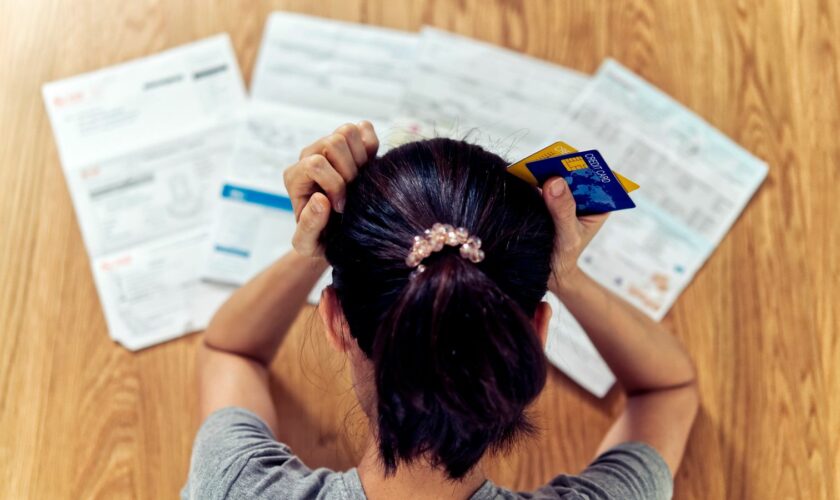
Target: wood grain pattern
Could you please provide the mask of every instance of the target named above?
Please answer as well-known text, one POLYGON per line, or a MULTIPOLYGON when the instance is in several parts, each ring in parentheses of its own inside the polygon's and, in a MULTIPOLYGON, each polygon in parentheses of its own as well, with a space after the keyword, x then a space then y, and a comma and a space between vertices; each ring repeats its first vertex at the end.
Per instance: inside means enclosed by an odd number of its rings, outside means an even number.
MULTIPOLYGON (((840 499, 840 320, 835 305, 840 293, 840 233, 836 219, 840 118, 840 4, 833 0, 561 1, 431 1, 360 0, 247 2, 176 1, 0 0, 0 300, 0 498, 173 498, 183 483, 197 421, 192 369, 196 335, 131 355, 109 340, 40 95, 42 83, 95 69, 224 31, 230 33, 247 80, 250 73, 268 12, 283 9, 410 30, 429 23, 591 73, 606 56, 614 57, 697 112, 771 165, 768 180, 664 322, 687 343, 699 367, 704 404, 675 487, 678 499, 840 499)), ((364 433, 342 360, 330 354, 310 310, 305 310, 276 362, 275 396, 286 427, 281 436, 312 464, 341 468, 352 466, 364 433)), ((506 487, 531 488, 561 471, 577 471, 584 465, 621 404, 617 394, 598 402, 555 371, 535 408, 544 432, 506 457, 486 464, 494 479, 506 487)))

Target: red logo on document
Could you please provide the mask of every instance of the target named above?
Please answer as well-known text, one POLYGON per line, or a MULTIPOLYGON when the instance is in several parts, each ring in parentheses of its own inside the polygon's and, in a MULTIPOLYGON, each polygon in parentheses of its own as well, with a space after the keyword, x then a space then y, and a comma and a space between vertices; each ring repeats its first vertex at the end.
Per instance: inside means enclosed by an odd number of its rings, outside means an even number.
POLYGON ((63 107, 67 105, 74 104, 82 101, 84 96, 83 91, 77 91, 61 96, 57 96, 53 98, 53 102, 56 107, 63 107))
POLYGON ((101 269, 104 271, 109 271, 115 268, 120 267, 127 265, 131 263, 132 259, 131 255, 126 255, 109 261, 105 261, 100 264, 101 269))
POLYGON ((87 179, 98 176, 101 172, 100 166, 97 165, 81 170, 80 175, 82 179, 87 179))

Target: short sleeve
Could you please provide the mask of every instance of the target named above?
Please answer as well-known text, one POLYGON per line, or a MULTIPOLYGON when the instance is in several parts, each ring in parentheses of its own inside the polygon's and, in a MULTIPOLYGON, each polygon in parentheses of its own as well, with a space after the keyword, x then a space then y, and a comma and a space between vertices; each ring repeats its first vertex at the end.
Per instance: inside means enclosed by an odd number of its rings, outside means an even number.
POLYGON ((580 474, 580 478, 590 480, 603 486, 609 494, 608 498, 616 498, 661 500, 668 500, 672 498, 673 490, 673 479, 668 466, 659 453, 647 444, 639 442, 629 442, 614 447, 601 455, 580 474))
POLYGON ((673 480, 668 466, 658 452, 648 445, 640 442, 629 442, 615 446, 598 457, 578 476, 559 475, 538 492, 549 498, 569 498, 573 492, 587 499, 610 500, 614 499, 631 500, 671 500, 673 493, 673 480))
POLYGON ((255 414, 245 409, 229 407, 214 412, 204 422, 198 432, 194 443, 188 480, 182 492, 182 499, 207 499, 226 498, 236 490, 243 488, 251 492, 258 492, 261 488, 262 472, 263 466, 270 465, 276 477, 279 472, 285 480, 294 481, 310 473, 309 469, 297 458, 287 446, 276 441, 269 427, 255 414))

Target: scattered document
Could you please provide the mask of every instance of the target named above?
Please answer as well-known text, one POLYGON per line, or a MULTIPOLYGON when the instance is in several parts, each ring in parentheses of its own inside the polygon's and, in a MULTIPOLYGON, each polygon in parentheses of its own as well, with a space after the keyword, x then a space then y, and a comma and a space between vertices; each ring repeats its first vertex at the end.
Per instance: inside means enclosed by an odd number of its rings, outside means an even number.
POLYGON ((412 67, 417 43, 417 35, 387 29, 285 13, 274 13, 269 18, 252 80, 252 98, 222 187, 211 241, 202 274, 209 281, 234 285, 242 285, 291 248, 291 240, 295 226, 291 203, 283 183, 283 171, 296 162, 302 149, 344 123, 370 119, 380 132, 386 128, 403 95, 408 71, 412 67))
POLYGON ((573 122, 561 128, 573 146, 583 149, 596 148, 616 167, 643 187, 632 194, 639 209, 613 215, 583 255, 580 264, 588 274, 656 320, 661 320, 711 253, 719 244, 766 176, 767 165, 680 104, 616 62, 608 59, 572 108, 573 122))
POLYGON ((302 149, 349 120, 350 118, 317 111, 252 101, 238 134, 236 146, 216 203, 216 212, 211 239, 207 245, 202 276, 209 281, 230 285, 242 285, 292 248, 291 241, 296 225, 291 203, 283 181, 283 170, 296 162, 302 149))
POLYGON ((615 383, 615 377, 587 335, 573 317, 557 298, 550 292, 543 298, 551 306, 553 313, 549 325, 548 335, 546 340, 545 351, 547 359, 579 385, 599 398, 604 396, 615 383))
POLYGON ((425 138, 437 137, 466 138, 513 161, 556 140, 549 134, 559 115, 564 114, 587 82, 588 75, 493 45, 426 26, 422 32, 416 62, 394 127, 399 135, 392 140, 399 143, 425 138))
POLYGON ((403 96, 408 75, 414 66, 417 41, 416 34, 385 28, 275 11, 268 19, 253 74, 250 96, 256 101, 282 104, 370 120, 375 124, 386 125, 394 116, 403 96))
POLYGON ((130 349, 137 349, 205 327, 221 296, 217 287, 200 282, 196 257, 207 244, 213 204, 219 179, 232 151, 237 114, 247 99, 237 63, 227 35, 221 35, 135 61, 45 85, 43 94, 54 132, 63 169, 91 263, 96 284, 111 337, 130 349))
MULTIPOLYGON (((583 253, 579 265, 588 275, 656 320, 661 320, 728 231, 766 176, 767 165, 677 102, 616 62, 608 59, 572 106, 572 121, 558 126, 558 136, 580 149, 598 149, 615 167, 642 186, 632 196, 637 205, 636 210, 614 213, 583 253)), ((588 359, 584 366, 571 366, 568 359, 560 361, 558 353, 577 349, 586 333, 559 302, 554 315, 564 326, 563 336, 550 343, 549 358, 587 389, 587 385, 605 382, 609 371, 605 364, 588 359)))

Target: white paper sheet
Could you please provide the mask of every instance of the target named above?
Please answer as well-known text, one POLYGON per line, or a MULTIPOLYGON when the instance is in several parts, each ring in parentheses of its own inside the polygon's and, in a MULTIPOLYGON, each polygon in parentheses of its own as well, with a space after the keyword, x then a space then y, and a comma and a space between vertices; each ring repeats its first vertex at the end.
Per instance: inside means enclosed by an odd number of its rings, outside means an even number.
POLYGON ((551 293, 547 293, 544 299, 550 304, 553 312, 545 348, 546 357, 549 361, 582 387, 597 397, 603 397, 615 383, 614 376, 586 334, 557 298, 551 293))
MULTIPOLYGON (((290 248, 295 224, 282 177, 283 170, 296 162, 301 149, 347 122, 371 120, 382 138, 388 136, 388 122, 400 102, 417 45, 417 35, 388 29, 279 12, 271 15, 267 23, 252 82, 252 97, 245 124, 238 134, 237 145, 225 179, 215 218, 212 241, 208 245, 202 274, 207 280, 234 285, 242 285, 290 248)), ((387 149, 387 143, 383 142, 380 153, 387 149)))
POLYGON ((251 95, 254 100, 290 105, 298 107, 351 116, 376 122, 386 122, 392 118, 403 94, 407 76, 414 63, 417 44, 417 34, 378 27, 331 20, 291 13, 275 12, 268 18, 251 85, 251 95))
POLYGON ((465 138, 513 161, 532 153, 554 140, 548 133, 560 114, 564 113, 589 79, 584 74, 493 45, 426 26, 422 31, 417 60, 394 127, 403 133, 392 140, 399 143, 426 137, 440 137, 465 138))
POLYGON ((207 243, 212 204, 222 170, 232 151, 237 112, 245 101, 245 91, 228 35, 220 35, 131 62, 44 85, 43 94, 55 136, 63 168, 92 267, 111 337, 133 350, 205 327, 209 309, 224 297, 215 286, 201 284, 195 257, 207 243))
MULTIPOLYGON (((768 166, 677 102, 614 61, 607 60, 571 108, 573 120, 557 127, 557 135, 579 149, 598 149, 612 166, 642 186, 631 195, 637 205, 636 209, 614 213, 583 254, 579 264, 588 275, 656 320, 661 320, 724 236, 766 176, 768 166)), ((560 304, 554 315, 565 325, 565 337, 551 346, 556 352, 573 351, 579 346, 565 339, 584 337, 583 329, 560 304)), ((582 384, 607 381, 608 368, 589 359, 585 366, 567 367, 566 372, 582 384)))
POLYGON ((231 285, 242 285, 291 248, 291 239, 296 226, 291 204, 283 182, 283 171, 297 161, 301 150, 342 123, 348 121, 347 117, 298 108, 252 101, 237 137, 237 144, 217 204, 211 240, 202 274, 206 280, 231 285))
POLYGON ((724 236, 766 176, 768 166, 687 109, 616 62, 607 60, 573 108, 574 123, 561 133, 580 149, 598 148, 613 166, 643 187, 631 194, 639 209, 615 214, 582 257, 581 266, 591 275, 655 319, 660 320, 724 236))

